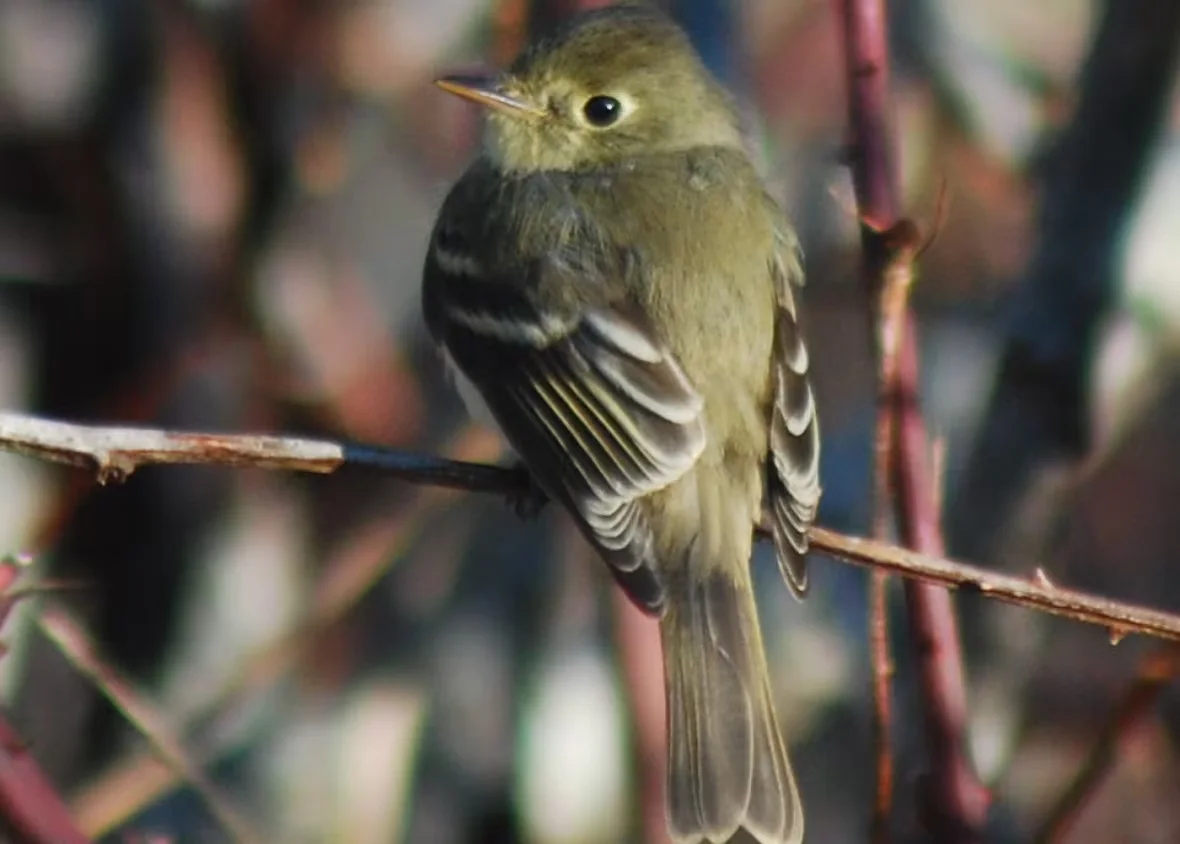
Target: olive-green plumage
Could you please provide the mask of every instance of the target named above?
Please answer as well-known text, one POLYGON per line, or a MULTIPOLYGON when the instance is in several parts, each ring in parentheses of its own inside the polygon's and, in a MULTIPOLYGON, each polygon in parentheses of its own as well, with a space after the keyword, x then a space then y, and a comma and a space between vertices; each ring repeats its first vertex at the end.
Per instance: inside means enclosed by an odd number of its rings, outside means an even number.
POLYGON ((806 534, 818 503, 818 428, 791 286, 801 281, 795 236, 747 157, 730 100, 703 67, 681 30, 647 5, 625 4, 583 16, 528 49, 502 77, 440 79, 440 86, 489 107, 484 151, 455 186, 440 211, 424 270, 423 303, 428 326, 459 375, 466 399, 495 423, 548 495, 564 504, 635 604, 660 617, 667 689, 669 826, 676 842, 725 841, 743 827, 763 844, 801 841, 803 814, 775 716, 749 571, 753 528, 768 505, 780 567, 795 593, 805 591, 806 534))

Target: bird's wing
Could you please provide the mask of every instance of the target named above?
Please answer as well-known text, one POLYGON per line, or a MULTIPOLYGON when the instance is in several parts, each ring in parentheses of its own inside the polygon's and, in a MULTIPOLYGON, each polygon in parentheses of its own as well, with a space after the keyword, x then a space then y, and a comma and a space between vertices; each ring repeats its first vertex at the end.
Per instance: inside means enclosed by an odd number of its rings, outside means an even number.
MULTIPOLYGON (((541 305, 533 291, 546 284, 575 284, 580 291, 611 287, 602 279, 581 277, 563 280, 542 276, 572 272, 572 267, 554 258, 542 258, 511 268, 518 275, 510 281, 487 277, 489 269, 457 257, 454 239, 441 248, 436 239, 428 255, 424 284, 424 306, 431 331, 478 390, 508 440, 545 491, 566 504, 630 597, 649 613, 661 612, 665 593, 651 554, 651 535, 638 499, 671 483, 689 470, 705 447, 702 399, 641 312, 620 300, 541 305)), ((593 270, 579 265, 579 275, 593 270)))
POLYGON ((770 442, 769 498, 776 555, 785 580, 796 595, 801 596, 807 591, 806 553, 808 548, 807 533, 815 518, 821 491, 819 481, 819 433, 815 402, 808 378, 809 358, 796 312, 793 286, 802 283, 802 271, 796 241, 783 233, 772 265, 777 287, 777 305, 773 369, 775 390, 770 442))

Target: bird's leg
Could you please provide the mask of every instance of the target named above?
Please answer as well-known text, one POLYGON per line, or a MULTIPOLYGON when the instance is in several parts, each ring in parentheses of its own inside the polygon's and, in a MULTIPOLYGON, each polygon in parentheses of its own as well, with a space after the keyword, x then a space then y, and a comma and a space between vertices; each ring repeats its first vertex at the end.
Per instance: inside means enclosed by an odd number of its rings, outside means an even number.
POLYGON ((524 484, 507 492, 505 496, 508 504, 519 518, 526 520, 531 520, 537 517, 549 501, 549 496, 539 485, 532 474, 521 460, 517 459, 512 462, 510 469, 526 479, 524 484))

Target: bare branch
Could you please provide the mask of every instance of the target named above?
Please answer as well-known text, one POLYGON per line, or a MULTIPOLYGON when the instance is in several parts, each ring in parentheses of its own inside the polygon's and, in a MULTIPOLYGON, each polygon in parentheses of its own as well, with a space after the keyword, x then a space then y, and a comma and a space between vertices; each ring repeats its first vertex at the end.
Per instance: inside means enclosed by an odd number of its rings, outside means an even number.
MULTIPOLYGON (((916 260, 923 248, 918 228, 908 220, 901 220, 885 231, 878 231, 874 223, 866 219, 861 222, 880 237, 885 256, 871 285, 877 296, 869 313, 877 360, 877 411, 874 447, 874 537, 881 540, 889 539, 897 493, 894 469, 898 422, 904 406, 901 400, 904 383, 899 366, 899 347, 904 334, 909 297, 916 271, 916 260)), ((869 628, 873 684, 873 728, 876 763, 876 789, 870 832, 872 844, 889 844, 893 796, 892 695, 893 662, 890 649, 887 600, 888 586, 886 572, 873 570, 870 583, 869 628)))
MULTIPOLYGON (((915 251, 899 264, 897 247, 890 243, 889 233, 907 229, 900 212, 895 142, 889 119, 889 59, 885 0, 836 0, 837 12, 842 16, 850 130, 849 158, 859 210, 864 256, 864 279, 871 301, 878 305, 879 367, 888 404, 880 413, 891 417, 887 425, 878 424, 878 435, 890 436, 877 447, 889 447, 889 460, 878 459, 879 466, 888 465, 899 531, 907 547, 933 554, 944 553, 940 513, 929 468, 927 430, 917 401, 919 374, 915 321, 904 300, 912 276, 915 251)), ((948 593, 925 583, 906 581, 906 619, 914 647, 923 704, 930 768, 923 803, 926 825, 943 842, 979 840, 990 797, 977 776, 965 746, 966 697, 961 644, 953 605, 948 593)), ((883 656, 874 650, 878 663, 883 656)), ((879 720, 883 711, 877 702, 879 720)))
POLYGON ((235 841, 247 844, 264 840, 207 778, 166 724, 165 719, 151 703, 134 689, 129 682, 100 658, 90 636, 65 612, 59 609, 48 609, 37 619, 41 630, 58 648, 78 671, 91 680, 139 732, 146 737, 159 757, 182 776, 203 799, 214 816, 235 841))
POLYGON ((1040 830, 1032 840, 1040 844, 1053 844, 1067 840, 1077 818, 1109 772, 1127 735, 1151 713, 1161 694, 1180 672, 1180 649, 1173 645, 1159 648, 1145 658, 1134 683, 1128 687, 1103 728, 1088 759, 1066 790, 1040 830))
POLYGON ((4 820, 4 825, 20 836, 19 840, 33 844, 87 844, 91 840, 79 831, 62 799, 30 753, 24 742, 8 722, 0 714, 0 815, 4 820))
POLYGON ((845 561, 946 587, 975 592, 985 597, 1107 628, 1115 644, 1127 635, 1135 633, 1171 640, 1180 640, 1180 616, 1091 595, 1080 591, 1056 586, 1038 569, 1029 579, 1008 575, 943 558, 919 553, 878 541, 850 536, 818 527, 812 529, 810 540, 813 547, 845 561))
MULTIPOLYGON (((64 801, 32 755, 23 739, 0 713, 0 832, 10 832, 22 841, 31 844, 87 844, 90 840, 80 829, 64 801)), ((25 567, 11 556, 0 557, 0 625, 4 624, 17 604, 24 599, 67 588, 69 584, 45 581, 20 588, 13 588, 22 576, 25 567)), ((4 645, 0 643, 0 656, 5 655, 4 645)))
MULTIPOLYGON (((311 594, 309 612, 296 626, 246 655, 236 670, 210 691, 203 704, 182 723, 174 725, 175 732, 186 737, 190 755, 204 763, 223 752, 226 734, 213 727, 224 713, 238 709, 273 687, 306 657, 309 645, 338 623, 403 556, 432 515, 456 499, 455 486, 419 484, 391 516, 374 517, 353 529, 349 538, 324 561, 322 575, 311 594)), ((174 770, 153 765, 155 758, 150 752, 136 751, 113 766, 74 800, 80 822, 88 833, 97 837, 108 833, 182 782, 174 770), (138 787, 133 794, 121 786, 127 771, 134 772, 138 787)), ((506 470, 467 461, 493 458, 501 446, 493 434, 470 426, 443 446, 440 452, 453 458, 422 458, 409 454, 400 455, 407 461, 433 461, 446 471, 475 473, 481 471, 499 478, 503 489, 509 489, 517 476, 506 470)), ((397 457, 395 452, 379 452, 386 457, 397 457)))
MULTIPOLYGON (((413 483, 505 495, 529 490, 529 478, 519 469, 376 448, 347 446, 324 440, 248 435, 212 435, 145 429, 99 427, 56 422, 43 427, 45 420, 13 413, 0 413, 0 451, 42 454, 65 448, 63 442, 72 443, 71 463, 92 465, 93 442, 122 442, 121 455, 154 456, 154 449, 140 447, 138 436, 146 443, 168 442, 174 445, 165 463, 216 463, 200 444, 211 438, 216 439, 224 465, 325 472, 325 462, 307 460, 308 453, 341 455, 334 465, 376 468, 413 483), (27 433, 45 430, 54 436, 49 442, 30 441, 27 433), (18 442, 10 441, 3 432, 21 429, 27 435, 18 442), (257 446, 260 439, 269 443, 265 453, 259 456, 257 446), (291 455, 284 452, 284 443, 292 443, 291 455), (189 451, 176 444, 189 444, 189 451)), ((1029 579, 1003 574, 933 555, 924 554, 886 543, 814 527, 809 536, 814 549, 845 561, 932 584, 973 591, 990 598, 1108 628, 1115 639, 1134 633, 1180 641, 1180 616, 1055 586, 1039 570, 1029 579)), ((130 467, 154 462, 148 458, 130 467)))
POLYGON ((83 426, 9 413, 0 413, 0 438, 4 449, 51 461, 95 469, 101 483, 122 480, 140 466, 158 464, 202 464, 235 465, 330 473, 343 462, 343 448, 338 444, 287 437, 250 436, 184 433, 142 428, 107 428, 83 426))
POLYGON ((873 722, 876 785, 870 829, 870 841, 874 844, 887 844, 890 840, 890 824, 894 787, 893 777, 892 680, 894 669, 889 642, 888 611, 888 577, 883 571, 873 570, 870 585, 869 609, 870 613, 869 641, 872 666, 873 722))

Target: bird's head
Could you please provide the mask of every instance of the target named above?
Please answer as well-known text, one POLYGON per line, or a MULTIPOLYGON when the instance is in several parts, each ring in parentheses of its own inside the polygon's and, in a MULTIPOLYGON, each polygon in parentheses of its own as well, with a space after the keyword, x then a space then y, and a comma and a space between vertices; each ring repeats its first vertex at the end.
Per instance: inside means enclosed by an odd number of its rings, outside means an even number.
POLYGON ((503 171, 573 170, 610 165, 643 154, 675 151, 702 146, 742 146, 737 117, 728 96, 704 67, 683 31, 655 8, 629 3, 590 12, 529 47, 504 74, 493 76, 449 76, 436 83, 445 90, 486 106, 489 114, 485 151, 503 171))

